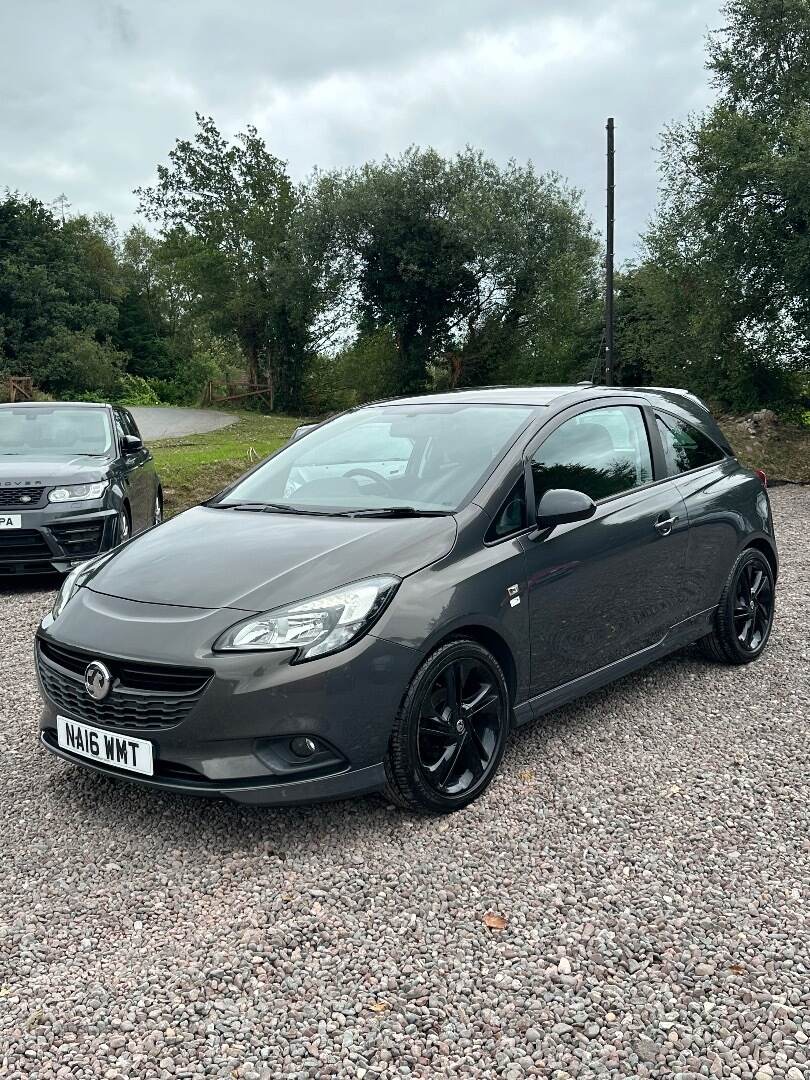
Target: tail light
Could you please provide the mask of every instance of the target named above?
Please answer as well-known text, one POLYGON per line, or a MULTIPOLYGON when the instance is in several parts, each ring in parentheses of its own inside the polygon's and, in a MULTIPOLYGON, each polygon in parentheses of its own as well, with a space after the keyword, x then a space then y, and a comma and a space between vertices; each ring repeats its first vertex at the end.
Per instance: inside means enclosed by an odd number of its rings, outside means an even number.
POLYGON ((754 471, 762 483, 763 487, 767 488, 768 485, 767 480, 767 476, 764 470, 760 469, 754 469, 754 471))

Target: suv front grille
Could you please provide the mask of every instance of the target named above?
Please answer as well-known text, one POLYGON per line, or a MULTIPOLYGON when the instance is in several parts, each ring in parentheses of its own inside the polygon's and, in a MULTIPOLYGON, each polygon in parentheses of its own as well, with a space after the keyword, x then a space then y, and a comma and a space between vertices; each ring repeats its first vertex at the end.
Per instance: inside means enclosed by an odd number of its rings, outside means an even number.
POLYGON ((101 543, 103 531, 103 520, 81 521, 56 523, 49 526, 54 538, 69 557, 91 556, 97 554, 101 543))
POLYGON ((0 509, 19 508, 31 509, 39 505, 45 490, 44 486, 27 486, 23 487, 0 487, 0 509))
POLYGON ((48 560, 54 557, 43 535, 37 530, 12 529, 8 530, 0 530, 0 561, 19 561, 48 560))
POLYGON ((110 659, 75 650, 40 639, 37 648, 38 669, 46 694, 57 708, 70 718, 91 723, 123 729, 157 730, 174 726, 185 718, 200 698, 214 673, 210 669, 174 667, 110 659), (107 698, 99 703, 88 696, 84 688, 84 673, 88 663, 94 659, 101 660, 109 669, 113 677, 112 688, 107 698))

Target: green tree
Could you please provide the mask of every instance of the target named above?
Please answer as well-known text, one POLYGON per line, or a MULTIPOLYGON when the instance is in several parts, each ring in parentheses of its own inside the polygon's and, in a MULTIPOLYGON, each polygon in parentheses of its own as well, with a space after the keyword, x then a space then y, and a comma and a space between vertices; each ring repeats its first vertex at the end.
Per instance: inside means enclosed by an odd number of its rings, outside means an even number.
POLYGON ((8 192, 0 204, 0 367, 10 373, 31 374, 43 389, 58 394, 108 392, 125 364, 126 356, 115 348, 112 338, 118 315, 117 305, 123 290, 116 255, 114 229, 110 218, 81 216, 60 222, 40 201, 8 192))
POLYGON ((555 176, 539 177, 531 165, 509 164, 503 169, 472 148, 447 160, 433 150, 412 148, 398 158, 368 164, 361 169, 319 178, 316 190, 335 239, 335 262, 343 267, 346 293, 362 338, 371 330, 385 331, 395 343, 397 355, 396 393, 418 392, 428 385, 473 385, 505 378, 526 382, 559 377, 592 363, 597 246, 576 194, 566 189, 555 176))
POLYGON ((761 403, 786 403, 796 394, 796 374, 807 371, 810 348, 810 183, 806 164, 810 158, 810 0, 731 0, 724 9, 725 28, 709 39, 708 65, 717 94, 716 103, 704 114, 665 131, 662 150, 662 199, 658 217, 648 236, 642 278, 647 323, 649 363, 657 376, 681 383, 732 409, 747 409, 761 403))
POLYGON ((312 354, 312 329, 319 306, 319 266, 303 258, 301 235, 301 195, 289 178, 284 163, 272 155, 252 126, 230 144, 222 137, 212 119, 198 116, 198 130, 193 140, 178 140, 169 155, 169 166, 159 165, 156 186, 138 189, 141 210, 149 220, 160 222, 164 241, 171 243, 193 294, 196 310, 206 316, 214 333, 235 335, 241 345, 250 381, 268 380, 277 408, 293 411, 300 407, 306 366, 312 354))

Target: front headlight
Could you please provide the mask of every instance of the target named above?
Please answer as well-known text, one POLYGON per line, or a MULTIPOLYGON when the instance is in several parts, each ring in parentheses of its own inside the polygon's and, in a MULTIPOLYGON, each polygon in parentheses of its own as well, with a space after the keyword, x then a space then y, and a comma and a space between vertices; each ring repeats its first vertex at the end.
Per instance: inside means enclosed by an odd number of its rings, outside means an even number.
POLYGON ((52 503, 60 503, 72 501, 92 500, 101 498, 108 486, 108 480, 92 483, 75 485, 53 488, 48 495, 48 501, 52 503))
POLYGON ((110 559, 116 551, 111 551, 81 563, 72 569, 64 579, 52 607, 51 612, 53 619, 57 619, 65 607, 88 577, 104 563, 110 559))
POLYGON ((328 593, 249 618, 233 626, 218 639, 214 646, 215 650, 238 651, 297 649, 299 653, 296 659, 301 660, 327 655, 345 647, 366 632, 379 616, 399 585, 399 579, 392 576, 379 576, 350 584, 328 593))

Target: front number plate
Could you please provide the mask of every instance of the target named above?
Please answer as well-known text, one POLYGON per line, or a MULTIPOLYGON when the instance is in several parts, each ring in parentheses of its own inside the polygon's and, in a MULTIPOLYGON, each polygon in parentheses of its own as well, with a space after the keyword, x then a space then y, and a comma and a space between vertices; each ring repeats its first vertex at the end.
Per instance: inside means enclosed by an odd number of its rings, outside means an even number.
POLYGON ((60 747, 70 752, 104 764, 108 764, 128 771, 153 776, 153 748, 151 742, 102 730, 58 715, 57 720, 57 740, 60 747))
POLYGON ((21 528, 21 515, 0 514, 0 529, 17 529, 21 528))

